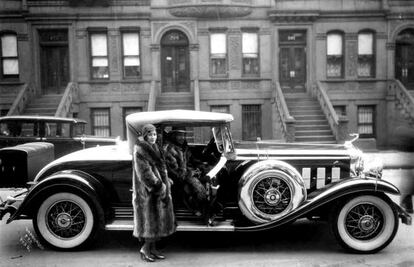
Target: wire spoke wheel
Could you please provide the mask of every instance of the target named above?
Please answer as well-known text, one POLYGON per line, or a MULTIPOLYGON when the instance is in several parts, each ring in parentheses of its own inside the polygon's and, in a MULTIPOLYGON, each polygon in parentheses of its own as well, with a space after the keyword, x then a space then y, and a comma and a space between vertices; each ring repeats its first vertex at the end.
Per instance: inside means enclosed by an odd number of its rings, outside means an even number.
POLYGON ((60 238, 72 238, 81 233, 85 227, 86 223, 85 213, 80 206, 75 203, 68 201, 60 201, 51 206, 47 213, 47 226, 53 234, 60 238))
POLYGON ((359 240, 368 240, 380 234, 383 228, 384 224, 384 217, 380 210, 375 206, 368 203, 358 205, 351 209, 347 216, 345 220, 346 229, 351 236, 359 240))
POLYGON ((277 214, 283 211, 288 207, 290 203, 292 198, 290 189, 288 184, 283 180, 279 178, 275 177, 268 177, 259 181, 256 185, 253 190, 253 202, 256 208, 262 212, 268 214, 277 214))
POLYGON ((42 202, 33 221, 35 230, 41 241, 46 245, 59 250, 68 250, 77 248, 89 244, 94 238, 96 233, 99 228, 99 220, 95 217, 97 206, 93 205, 89 200, 73 193, 65 192, 61 192, 49 196, 42 202))
POLYGON ((343 202, 338 203, 331 219, 332 227, 334 234, 338 241, 344 248, 353 252, 362 253, 374 253, 386 247, 393 239, 398 229, 398 220, 397 213, 391 201, 384 196, 382 198, 374 195, 361 195, 347 200, 343 202))

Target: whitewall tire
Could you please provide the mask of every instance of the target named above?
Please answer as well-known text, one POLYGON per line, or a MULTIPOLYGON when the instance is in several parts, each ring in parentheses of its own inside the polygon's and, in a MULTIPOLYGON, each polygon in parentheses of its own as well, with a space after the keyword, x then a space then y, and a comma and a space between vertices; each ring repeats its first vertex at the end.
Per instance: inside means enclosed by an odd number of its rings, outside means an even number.
POLYGON ((76 194, 67 192, 52 194, 42 202, 34 217, 33 222, 35 230, 42 242, 56 249, 63 250, 68 250, 77 248, 86 244, 92 239, 96 231, 98 218, 94 216, 93 206, 83 198, 76 194))
POLYGON ((331 221, 334 234, 341 245, 346 249, 353 252, 362 253, 374 253, 386 247, 393 239, 398 229, 398 219, 397 214, 392 204, 379 197, 371 195, 365 195, 352 198, 338 206, 335 211, 331 221))

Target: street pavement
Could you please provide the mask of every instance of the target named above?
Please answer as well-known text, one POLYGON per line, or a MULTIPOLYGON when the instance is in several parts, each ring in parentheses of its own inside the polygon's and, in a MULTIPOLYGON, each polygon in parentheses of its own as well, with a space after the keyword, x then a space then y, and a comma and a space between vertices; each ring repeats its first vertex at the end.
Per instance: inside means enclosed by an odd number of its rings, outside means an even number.
MULTIPOLYGON (((372 255, 348 254, 337 243, 330 230, 330 226, 324 222, 313 222, 303 219, 291 225, 271 231, 252 233, 207 233, 181 232, 175 234, 162 243, 163 250, 167 256, 167 260, 154 263, 146 263, 141 261, 138 254, 139 244, 130 232, 107 232, 103 233, 93 247, 88 250, 71 252, 61 252, 35 245, 37 240, 32 226, 31 221, 16 221, 10 224, 6 225, 4 220, 0 222, 0 266, 69 266, 73 267, 98 266, 192 266, 202 267, 207 266, 238 266, 242 267, 279 266, 310 266, 314 267, 333 266, 396 266, 403 267, 414 266, 414 226, 400 225, 396 236, 392 243, 383 250, 372 255), (32 240, 32 246, 28 245, 32 240)), ((383 179, 395 184, 403 193, 413 180, 413 153, 393 151, 377 151, 366 153, 368 160, 380 161, 384 163, 383 179)), ((8 192, 0 190, 0 196, 4 199, 8 192)), ((395 202, 399 202, 399 196, 391 196, 395 202)))

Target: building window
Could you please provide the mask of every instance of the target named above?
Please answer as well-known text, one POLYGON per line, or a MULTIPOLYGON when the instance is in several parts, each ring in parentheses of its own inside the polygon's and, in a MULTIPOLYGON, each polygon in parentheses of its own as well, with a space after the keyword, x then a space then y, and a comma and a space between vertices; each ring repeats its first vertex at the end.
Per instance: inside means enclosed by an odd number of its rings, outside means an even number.
POLYGON ((210 57, 211 67, 210 65, 212 75, 226 75, 227 73, 227 53, 226 34, 224 33, 212 33, 210 36, 210 57))
POLYGON ((124 78, 135 78, 139 77, 141 73, 140 58, 139 32, 122 32, 123 56, 123 72, 124 78))
POLYGON ((140 107, 124 107, 122 112, 123 130, 123 137, 125 141, 127 137, 126 130, 126 116, 127 116, 131 114, 139 112, 142 112, 142 108, 140 107))
POLYGON ((335 105, 337 106, 333 106, 333 107, 335 111, 338 116, 347 116, 346 111, 346 106, 344 105, 335 105))
POLYGON ((107 137, 111 135, 110 126, 110 109, 108 108, 94 108, 92 109, 91 110, 91 121, 92 121, 91 125, 92 129, 92 135, 107 137))
POLYGON ((257 33, 245 32, 242 35, 242 47, 243 67, 242 65, 244 75, 252 75, 257 76, 259 73, 259 64, 258 35, 257 33))
POLYGON ((261 105, 242 105, 242 139, 245 140, 256 140, 261 137, 261 121, 262 117, 261 112, 261 105))
POLYGON ((328 33, 327 38, 327 77, 332 78, 339 78, 343 77, 343 63, 344 59, 343 46, 343 34, 339 32, 331 32, 333 33, 328 33))
POLYGON ((17 35, 14 33, 3 33, 0 38, 1 52, 1 78, 18 78, 19 74, 18 54, 17 43, 17 35))
POLYGON ((0 116, 6 116, 8 113, 9 109, 0 109, 0 116))
POLYGON ((109 77, 108 51, 107 46, 107 32, 94 32, 90 34, 91 48, 91 63, 92 79, 108 79, 109 77))
POLYGON ((361 138, 362 137, 375 137, 375 106, 358 106, 358 132, 361 138))
POLYGON ((212 105, 211 108, 211 112, 226 113, 230 113, 230 110, 229 105, 212 105))
POLYGON ((358 35, 358 77, 374 77, 375 69, 375 58, 374 53, 375 55, 374 42, 374 33, 370 32, 360 32, 358 35))

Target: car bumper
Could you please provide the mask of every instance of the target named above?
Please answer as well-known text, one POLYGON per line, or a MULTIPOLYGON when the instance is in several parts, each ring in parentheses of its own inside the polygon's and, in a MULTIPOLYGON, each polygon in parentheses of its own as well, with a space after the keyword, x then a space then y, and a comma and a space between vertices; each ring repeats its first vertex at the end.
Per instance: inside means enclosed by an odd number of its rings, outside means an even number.
MULTIPOLYGON (((23 192, 18 194, 14 196, 8 196, 6 200, 0 203, 0 220, 4 220, 3 219, 6 214, 10 214, 10 217, 17 211, 23 201, 25 194, 26 196, 27 191, 25 191, 23 192)), ((7 223, 11 222, 8 219, 7 223)))

